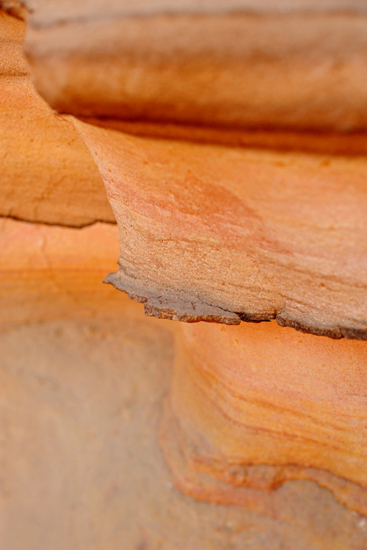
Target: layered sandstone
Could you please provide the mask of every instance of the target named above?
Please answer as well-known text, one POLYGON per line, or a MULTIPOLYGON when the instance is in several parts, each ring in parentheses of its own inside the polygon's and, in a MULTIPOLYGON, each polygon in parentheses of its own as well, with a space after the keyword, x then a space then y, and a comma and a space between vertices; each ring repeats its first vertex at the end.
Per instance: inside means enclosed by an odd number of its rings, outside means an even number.
POLYGON ((171 390, 167 403, 161 438, 165 453, 179 487, 199 499, 219 503, 241 504, 270 514, 274 503, 269 490, 276 490, 289 480, 310 480, 331 491, 340 503, 367 515, 367 487, 366 378, 364 374, 367 350, 364 342, 324 339, 282 328, 273 323, 246 324, 236 327, 203 324, 184 326, 177 350, 171 390))
POLYGON ((82 2, 63 2, 61 10, 59 3, 42 0, 27 0, 23 3, 30 11, 26 44, 26 50, 37 89, 57 111, 78 115, 186 123, 230 127, 283 128, 350 131, 367 128, 365 105, 367 97, 364 75, 367 69, 365 59, 367 18, 364 2, 343 0, 282 2, 245 0, 208 2, 198 2, 190 0, 145 2, 90 0, 82 2))
POLYGON ((1 45, 0 68, 2 182, 0 237, 0 334, 4 449, 2 506, 6 525, 1 543, 8 549, 49 547, 162 549, 315 550, 337 548, 361 550, 367 546, 366 343, 367 328, 366 275, 366 87, 364 81, 367 18, 364 2, 343 0, 282 2, 242 0, 205 2, 157 0, 151 2, 7 0, 1 3, 20 20, 0 12, 1 45), (119 270, 105 280, 143 304, 147 314, 161 319, 144 319, 141 307, 100 281, 114 268, 119 254, 119 270), (26 54, 30 69, 21 52, 25 25, 27 19, 26 54), (169 323, 163 319, 211 323, 169 323), (171 476, 159 449, 158 433, 171 476))
MULTIPOLYGON (((111 548, 140 548, 227 550, 229 542, 234 549, 274 550, 280 548, 306 550, 338 548, 359 550, 367 544, 366 519, 361 513, 366 492, 337 476, 346 465, 346 438, 350 449, 349 461, 359 461, 364 447, 364 389, 363 366, 364 342, 338 341, 298 333, 270 323, 232 327, 204 323, 185 325, 144 317, 142 308, 100 281, 104 273, 112 268, 118 249, 118 227, 105 224, 79 229, 4 220, 1 225, 0 310, 1 387, 0 408, 3 489, 0 495, 2 524, 0 540, 4 548, 37 550, 45 546, 60 550, 72 546, 77 550, 111 548), (335 474, 304 468, 308 456, 296 451, 303 440, 306 451, 312 445, 331 450, 323 453, 324 463, 335 474), (292 442, 294 457, 304 469, 279 464, 283 442, 292 442), (273 443, 272 466, 264 465, 264 432, 273 443), (158 445, 158 432, 171 470, 167 467, 158 445), (162 407, 169 396, 165 414, 162 407)), ((354 470, 361 483, 364 465, 354 470)))
POLYGON ((238 325, 241 320, 267 320, 276 318, 280 324, 334 337, 365 338, 367 313, 365 269, 367 246, 365 230, 367 165, 365 156, 340 156, 259 150, 196 144, 180 141, 136 137, 114 130, 97 127, 78 122, 77 126, 100 170, 120 231, 121 249, 118 274, 109 276, 106 280, 145 304, 146 313, 168 318, 190 321, 208 320, 238 325))

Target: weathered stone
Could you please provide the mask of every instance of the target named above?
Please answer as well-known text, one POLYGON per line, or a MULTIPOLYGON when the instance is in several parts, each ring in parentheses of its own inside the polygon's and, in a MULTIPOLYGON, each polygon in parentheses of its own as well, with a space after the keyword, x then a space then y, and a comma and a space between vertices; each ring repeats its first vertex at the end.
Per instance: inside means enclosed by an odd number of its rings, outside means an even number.
POLYGON ((278 319, 280 324, 336 338, 367 338, 366 268, 367 242, 365 233, 367 174, 367 157, 347 157, 224 147, 161 139, 141 138, 75 121, 99 168, 120 230, 121 249, 118 274, 108 276, 107 282, 151 305, 146 312, 173 318, 174 310, 183 321, 186 311, 189 321, 214 320, 231 324, 246 320, 278 319), (223 313, 214 312, 210 307, 222 309, 223 313))
POLYGON ((114 292, 101 282, 105 274, 115 263, 114 257, 119 249, 117 225, 99 223, 89 227, 78 229, 67 228, 21 222, 9 219, 0 219, 0 325, 3 329, 15 324, 45 321, 83 314, 93 316, 99 311, 105 311, 122 301, 114 292))
MULTIPOLYGON (((118 243, 117 226, 99 224, 82 230, 38 225, 7 220, 2 222, 0 233, 0 312, 0 366, 1 512, 0 547, 9 550, 50 548, 57 550, 151 549, 174 550, 241 550, 329 550, 333 548, 360 550, 367 547, 367 519, 336 501, 331 491, 306 480, 286 481, 276 489, 235 488, 231 482, 242 483, 243 469, 231 466, 220 493, 220 463, 210 464, 209 474, 197 484, 199 472, 189 469, 182 485, 181 464, 175 478, 183 490, 206 502, 199 502, 177 491, 158 444, 164 398, 168 395, 174 355, 173 339, 181 324, 144 317, 142 307, 100 282, 103 270, 108 269, 118 243)), ((263 355, 269 354, 272 337, 279 331, 279 343, 284 353, 287 342, 299 349, 323 351, 323 346, 340 348, 364 346, 364 342, 333 341, 267 325, 232 327, 202 324, 185 327, 186 342, 194 345, 193 353, 200 360, 198 346, 205 352, 214 343, 205 337, 215 331, 215 340, 210 359, 219 352, 217 366, 223 367, 221 360, 232 337, 238 338, 230 351, 232 360, 219 373, 223 384, 215 386, 222 397, 226 395, 227 383, 234 371, 233 381, 240 392, 246 377, 252 389, 256 380, 255 372, 250 376, 244 356, 259 345, 249 334, 269 332, 270 338, 264 338, 263 355), (246 333, 246 350, 237 355, 235 350, 243 344, 246 333), (202 344, 195 338, 196 330, 202 331, 202 344)), ((300 374, 289 364, 278 373, 275 369, 259 378, 273 401, 285 384, 283 373, 300 381, 299 393, 314 395, 315 388, 333 396, 332 404, 342 403, 343 415, 348 414, 347 404, 357 400, 351 369, 345 373, 346 379, 339 394, 337 377, 327 389, 326 370, 318 374, 318 385, 301 357, 300 374)), ((180 403, 187 404, 188 391, 192 388, 197 410, 183 409, 192 415, 199 410, 197 429, 201 429, 203 404, 212 415, 213 406, 196 385, 198 373, 193 372, 180 384, 180 371, 175 366, 172 397, 177 415, 180 403)), ((234 427, 227 424, 230 432, 222 434, 222 451, 233 434, 234 427)), ((175 438, 168 437, 170 461, 175 447, 175 438)), ((291 413, 283 408, 275 414, 287 416, 291 413)), ((208 418, 208 425, 213 428, 214 418, 208 418)), ((263 401, 258 404, 269 414, 263 401)), ((301 405, 292 399, 293 408, 301 405)), ((187 435, 195 438, 196 430, 187 435)), ((204 371, 204 380, 211 374, 204 371)))
POLYGON ((204 0, 199 4, 194 0, 81 0, 0 0, 0 5, 28 23, 26 49, 34 82, 51 107, 35 93, 21 48, 24 23, 0 12, 0 155, 3 171, 0 230, 0 469, 1 549, 188 550, 363 550, 367 548, 366 343, 367 330, 366 271, 367 88, 364 82, 367 10, 363 0, 204 0), (142 317, 142 307, 101 282, 117 257, 120 239, 119 271, 105 279, 143 305, 150 319, 142 317), (114 220, 103 189, 102 177, 119 226, 100 222, 114 220), (164 319, 212 322, 184 326, 164 319), (159 449, 158 434, 168 464, 159 449), (60 112, 77 114, 81 121, 60 112))
POLYGON ((55 113, 35 91, 30 79, 28 67, 22 53, 22 45, 25 28, 25 23, 0 11, 0 151, 1 175, 0 215, 28 221, 73 226, 82 226, 98 221, 115 222, 114 218, 106 198, 101 179, 97 169, 87 149, 72 124, 55 113))
POLYGON ((143 2, 112 0, 91 0, 80 2, 51 2, 43 0, 25 0, 30 9, 26 48, 37 90, 56 110, 76 115, 188 123, 230 127, 284 128, 347 131, 367 128, 365 75, 366 71, 367 23, 366 4, 361 0, 283 2, 248 0, 206 2, 161 0, 143 2))
POLYGON ((367 361, 367 348, 364 342, 323 339, 313 335, 300 335, 290 329, 282 329, 275 322, 263 324, 242 324, 239 328, 201 324, 182 327, 183 339, 176 349, 173 382, 167 406, 162 442, 178 486, 188 494, 209 502, 240 504, 270 513, 275 496, 269 494, 290 480, 306 479, 330 490, 338 501, 367 516, 367 454, 366 411, 367 379, 364 372, 367 361))

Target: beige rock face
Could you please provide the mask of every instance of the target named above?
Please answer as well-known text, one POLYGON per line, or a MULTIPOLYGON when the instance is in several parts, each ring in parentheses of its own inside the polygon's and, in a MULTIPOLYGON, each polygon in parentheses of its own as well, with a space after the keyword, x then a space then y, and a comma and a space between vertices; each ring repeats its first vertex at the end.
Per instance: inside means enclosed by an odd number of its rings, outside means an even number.
POLYGON ((219 1, 215 2, 171 1, 138 2, 101 1, 91 0, 82 2, 52 3, 42 1, 26 2, 30 9, 26 47, 34 81, 39 92, 56 110, 76 115, 186 123, 228 127, 281 128, 348 131, 367 128, 365 74, 367 69, 365 55, 367 43, 365 3, 361 1, 296 2, 219 1))
POLYGON ((114 218, 106 198, 101 179, 97 169, 87 149, 70 122, 57 115, 36 93, 30 80, 28 67, 23 57, 22 46, 25 26, 23 22, 0 11, 0 151, 1 173, 0 215, 30 221, 73 226, 82 226, 98 221, 114 222, 114 218))
POLYGON ((1 523, 0 544, 8 550, 37 550, 41 548, 86 550, 133 550, 145 547, 154 550, 244 550, 329 550, 333 548, 360 550, 367 546, 366 520, 358 514, 337 503, 330 492, 309 481, 292 481, 272 492, 257 491, 257 498, 246 506, 214 505, 196 501, 176 489, 157 443, 162 401, 170 374, 173 350, 170 336, 160 321, 144 318, 140 310, 133 315, 121 312, 116 316, 107 315, 19 326, 0 333, 1 362, 0 377, 2 390, 0 395, 2 453, 1 466, 2 488, 0 496, 1 523))

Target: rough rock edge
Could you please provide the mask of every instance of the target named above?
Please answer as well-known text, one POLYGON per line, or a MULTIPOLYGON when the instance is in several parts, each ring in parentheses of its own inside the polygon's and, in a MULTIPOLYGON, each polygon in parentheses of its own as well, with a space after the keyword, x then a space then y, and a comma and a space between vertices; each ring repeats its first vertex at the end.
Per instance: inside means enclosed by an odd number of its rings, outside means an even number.
POLYGON ((240 324, 241 320, 239 316, 235 313, 195 300, 195 303, 186 299, 184 295, 180 297, 173 293, 165 291, 160 296, 152 289, 147 286, 142 285, 140 281, 119 271, 118 273, 111 273, 104 279, 104 283, 111 284, 117 289, 122 291, 128 294, 129 298, 144 304, 144 311, 147 316, 154 316, 158 318, 187 322, 197 322, 201 321, 212 322, 234 325, 240 324))
POLYGON ((111 285, 118 290, 127 293, 129 298, 144 304, 145 315, 165 319, 187 322, 212 322, 233 325, 238 325, 241 321, 258 323, 265 322, 275 319, 280 326, 292 328, 300 332, 337 339, 346 338, 346 339, 367 340, 367 328, 346 327, 341 326, 317 327, 305 324, 299 321, 285 316, 281 313, 260 314, 256 315, 243 312, 233 312, 197 300, 189 301, 183 292, 181 297, 172 291, 163 290, 161 294, 158 294, 159 290, 152 288, 135 278, 120 271, 116 273, 110 273, 103 282, 111 285))
POLYGON ((326 336, 333 339, 339 339, 343 338, 361 340, 367 340, 367 328, 361 328, 340 326, 326 327, 316 327, 302 324, 300 321, 284 317, 281 313, 275 317, 277 322, 282 327, 289 327, 304 333, 308 333, 320 336, 326 336))

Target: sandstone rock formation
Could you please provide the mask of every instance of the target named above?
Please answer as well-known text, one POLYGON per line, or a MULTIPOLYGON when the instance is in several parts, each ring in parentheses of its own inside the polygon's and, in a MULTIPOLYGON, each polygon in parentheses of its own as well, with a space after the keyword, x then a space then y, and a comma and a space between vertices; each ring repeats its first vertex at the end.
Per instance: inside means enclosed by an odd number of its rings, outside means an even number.
POLYGON ((47 0, 27 0, 23 2, 30 10, 26 49, 37 88, 50 104, 59 111, 77 115, 207 124, 205 125, 330 129, 346 130, 367 129, 365 73, 367 69, 365 57, 367 15, 364 0, 292 1, 223 0, 214 2, 189 0, 153 0, 136 2, 129 0, 89 0, 77 3, 70 1, 60 3, 47 0))
POLYGON ((148 314, 191 321, 205 320, 236 324, 243 320, 267 320, 276 318, 280 324, 334 337, 365 338, 367 313, 365 268, 367 248, 365 221, 367 214, 366 190, 367 174, 366 157, 339 157, 317 154, 270 152, 133 137, 120 132, 77 123, 78 127, 100 170, 120 231, 121 244, 120 271, 106 280, 145 304, 148 314))
POLYGON ((243 324, 237 328, 202 324, 185 326, 177 352, 171 392, 166 409, 166 418, 162 436, 163 446, 179 486, 197 498, 217 502, 242 504, 269 512, 273 504, 271 499, 258 498, 259 491, 278 488, 288 480, 303 479, 312 480, 331 491, 338 501, 367 515, 366 468, 366 379, 364 375, 367 349, 364 342, 328 340, 282 328, 273 323, 243 324))
POLYGON ((0 298, 2 306, 0 313, 0 324, 3 328, 24 323, 41 322, 81 315, 95 315, 97 311, 109 309, 114 302, 112 294, 100 283, 107 270, 113 268, 115 262, 113 258, 118 251, 118 233, 115 225, 99 223, 88 227, 76 230, 72 228, 22 222, 10 219, 0 219, 1 247, 0 298))
POLYGON ((27 221, 73 226, 82 226, 98 221, 114 222, 114 218, 105 196, 100 176, 84 144, 70 122, 59 116, 39 97, 32 85, 27 64, 23 56, 22 49, 25 26, 23 22, 0 11, 0 32, 1 40, 0 63, 0 144, 1 178, 0 215, 27 221))
POLYGON ((366 549, 367 545, 367 383, 366 220, 367 136, 365 67, 367 12, 364 0, 286 0, 140 1, 0 0, 0 50, 0 153, 3 185, 0 200, 0 270, 1 440, 1 545, 7 550, 50 548, 153 550, 275 550, 366 549), (149 319, 143 317, 142 308, 100 281, 108 282, 143 304, 149 319))

